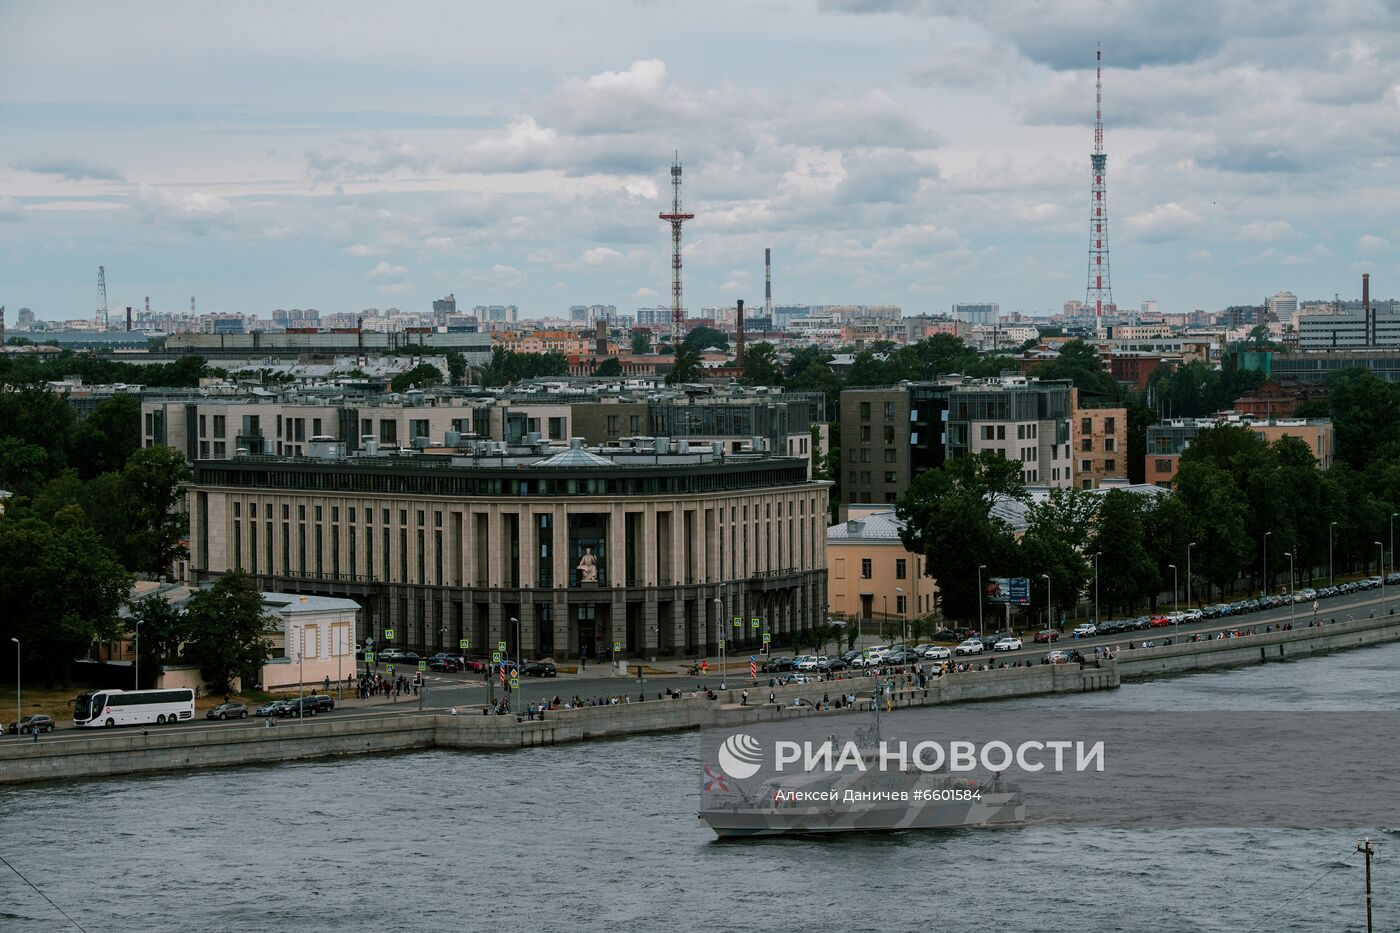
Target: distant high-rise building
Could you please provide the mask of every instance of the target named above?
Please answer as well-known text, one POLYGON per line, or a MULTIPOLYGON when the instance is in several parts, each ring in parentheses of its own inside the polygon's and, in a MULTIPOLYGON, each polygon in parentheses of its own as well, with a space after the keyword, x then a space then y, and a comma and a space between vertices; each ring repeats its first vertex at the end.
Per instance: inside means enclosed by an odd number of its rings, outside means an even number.
POLYGON ((473 307, 473 315, 483 322, 505 322, 509 323, 518 321, 518 308, 514 305, 502 306, 498 305, 486 306, 478 306, 473 307))
POLYGON ((16 321, 17 325, 22 327, 26 327, 34 324, 35 320, 35 316, 33 311, 26 307, 18 308, 16 321))
POLYGON ((1154 299, 1149 299, 1141 302, 1140 311, 1141 315, 1156 315, 1158 312, 1158 301, 1154 299))
POLYGON ((971 304, 953 304, 953 312, 955 319, 962 321, 972 326, 981 325, 991 326, 996 324, 999 313, 999 303, 973 303, 971 304))
POLYGON ((1296 295, 1286 292, 1279 292, 1267 300, 1268 310, 1278 319, 1292 318, 1298 311, 1299 303, 1296 295))
POLYGON ((432 308, 434 315, 444 315, 455 314, 457 310, 455 298, 455 294, 449 293, 446 297, 432 301, 432 308))

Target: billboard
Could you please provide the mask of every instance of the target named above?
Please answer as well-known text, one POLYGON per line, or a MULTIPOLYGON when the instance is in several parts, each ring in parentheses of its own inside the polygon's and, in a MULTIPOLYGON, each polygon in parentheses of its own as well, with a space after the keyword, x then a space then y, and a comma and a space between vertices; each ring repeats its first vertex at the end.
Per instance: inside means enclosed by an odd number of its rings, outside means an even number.
POLYGON ((990 578, 986 583, 984 594, 987 602, 998 604, 1009 604, 1023 606, 1030 605, 1029 578, 990 578))

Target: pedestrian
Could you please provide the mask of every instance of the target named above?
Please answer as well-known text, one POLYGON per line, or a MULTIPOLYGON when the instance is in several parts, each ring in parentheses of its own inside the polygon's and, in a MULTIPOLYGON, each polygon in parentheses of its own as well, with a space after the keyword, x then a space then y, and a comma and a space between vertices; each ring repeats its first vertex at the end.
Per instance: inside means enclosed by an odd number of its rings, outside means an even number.
POLYGON ((744 689, 741 694, 741 705, 746 707, 749 693, 747 689, 744 689))

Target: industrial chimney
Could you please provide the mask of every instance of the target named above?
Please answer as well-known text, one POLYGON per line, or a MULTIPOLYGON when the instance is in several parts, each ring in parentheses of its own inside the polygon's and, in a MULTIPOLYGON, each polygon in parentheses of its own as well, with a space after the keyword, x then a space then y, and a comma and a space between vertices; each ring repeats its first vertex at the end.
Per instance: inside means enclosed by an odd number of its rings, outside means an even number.
POLYGON ((126 306, 125 313, 126 311, 126 328, 125 328, 128 333, 132 331, 132 316, 133 310, 131 306, 126 306))
POLYGON ((770 322, 768 326, 772 328, 772 322, 771 269, 771 248, 765 248, 765 291, 764 316, 768 318, 770 322))
POLYGON ((1364 315, 1366 334, 1366 345, 1371 348, 1377 345, 1377 333, 1376 322, 1372 312, 1372 308, 1370 300, 1369 273, 1362 273, 1362 307, 1364 315))
POLYGON ((595 334, 595 353, 599 358, 608 356, 608 325, 606 320, 600 318, 596 323, 595 334))
POLYGON ((743 299, 737 299, 736 326, 736 353, 735 358, 736 364, 742 364, 745 345, 744 314, 744 303, 743 299))

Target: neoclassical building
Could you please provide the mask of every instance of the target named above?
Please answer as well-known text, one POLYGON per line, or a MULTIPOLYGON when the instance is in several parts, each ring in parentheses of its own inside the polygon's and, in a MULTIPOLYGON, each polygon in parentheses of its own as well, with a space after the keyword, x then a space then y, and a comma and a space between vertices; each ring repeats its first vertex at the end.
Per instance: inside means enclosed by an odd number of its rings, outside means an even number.
POLYGON ((393 646, 422 652, 455 648, 466 638, 473 654, 487 653, 503 640, 518 656, 595 657, 619 643, 628 657, 693 656, 715 652, 722 636, 732 649, 755 650, 765 632, 779 645, 826 618, 826 482, 808 480, 806 460, 760 452, 724 453, 722 445, 693 446, 667 438, 626 438, 614 446, 587 448, 577 439, 562 447, 531 434, 522 445, 453 437, 455 447, 383 452, 372 439, 351 457, 332 439, 312 442, 309 457, 248 456, 195 462, 189 496, 192 570, 202 580, 239 566, 254 575, 261 589, 349 597, 363 605, 359 634, 385 644, 385 630, 394 630, 393 646))

